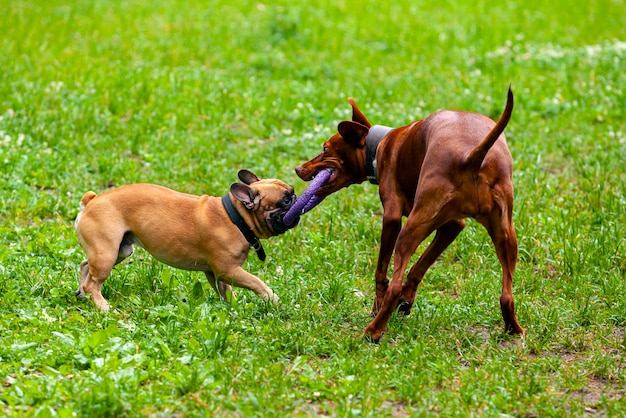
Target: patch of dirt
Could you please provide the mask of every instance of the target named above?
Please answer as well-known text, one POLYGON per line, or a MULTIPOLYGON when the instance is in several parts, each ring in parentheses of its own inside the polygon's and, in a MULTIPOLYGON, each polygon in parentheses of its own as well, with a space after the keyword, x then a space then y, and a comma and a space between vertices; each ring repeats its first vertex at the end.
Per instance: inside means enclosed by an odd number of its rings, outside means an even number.
MULTIPOLYGON (((336 407, 333 401, 329 400, 325 400, 320 402, 314 401, 309 402, 296 411, 295 416, 316 417, 330 417, 335 416, 334 412, 336 407)), ((393 418, 404 418, 412 415, 406 410, 406 403, 399 401, 384 401, 378 411, 384 416, 390 416, 393 418)))
POLYGON ((599 405, 603 398, 613 401, 618 401, 624 399, 624 388, 613 382, 608 382, 595 377, 592 377, 588 379, 586 387, 572 392, 572 397, 582 400, 582 402, 585 406, 585 412, 592 416, 606 416, 606 413, 599 405))

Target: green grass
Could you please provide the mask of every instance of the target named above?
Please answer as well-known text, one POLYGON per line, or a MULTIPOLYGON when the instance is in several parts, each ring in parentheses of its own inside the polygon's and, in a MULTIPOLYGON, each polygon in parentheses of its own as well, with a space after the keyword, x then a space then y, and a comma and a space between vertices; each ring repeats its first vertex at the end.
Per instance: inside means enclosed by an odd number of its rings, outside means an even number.
POLYGON ((0 414, 18 416, 395 416, 455 415, 466 416, 618 416, 626 414, 626 185, 625 15, 623 0, 603 0, 580 6, 564 1, 455 2, 291 1, 184 2, 179 1, 2 1, 0 56, 0 414), (223 195, 242 167, 305 188, 292 169, 318 152, 321 144, 351 112, 346 98, 352 95, 373 123, 400 126, 442 108, 471 110, 498 117, 511 82, 517 103, 506 133, 515 164, 515 219, 520 247, 514 290, 519 321, 529 332, 525 341, 505 336, 499 308, 500 269, 487 233, 473 221, 427 274, 410 317, 394 317, 380 346, 363 341, 359 335, 368 323, 382 214, 375 186, 364 184, 340 191, 304 217, 299 227, 264 243, 269 259, 263 264, 252 255, 244 267, 265 280, 282 300, 272 307, 243 289, 232 306, 218 300, 201 274, 166 268, 141 251, 116 269, 103 289, 114 310, 108 314, 98 313, 91 302, 74 298, 82 252, 72 229, 81 194, 133 182, 153 182, 190 193, 223 195))

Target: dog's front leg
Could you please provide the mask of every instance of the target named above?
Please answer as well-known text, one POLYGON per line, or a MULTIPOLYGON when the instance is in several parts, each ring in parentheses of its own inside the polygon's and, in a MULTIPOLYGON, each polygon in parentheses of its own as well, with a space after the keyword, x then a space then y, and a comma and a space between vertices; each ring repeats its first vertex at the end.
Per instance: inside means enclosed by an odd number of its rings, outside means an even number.
POLYGON ((205 271, 204 273, 212 287, 216 292, 224 301, 228 302, 232 299, 236 299, 232 289, 231 285, 220 280, 216 280, 216 278, 212 271, 205 271))
POLYGON ((407 266, 410 257, 417 247, 423 238, 419 240, 414 240, 410 234, 405 233, 403 229, 399 237, 394 259, 394 269, 392 281, 383 299, 380 309, 375 317, 365 329, 364 334, 374 342, 378 342, 387 330, 387 324, 400 299, 403 285, 403 276, 407 266))
POLYGON ((413 267, 411 268, 403 285, 402 292, 398 308, 399 312, 406 315, 410 314, 414 302, 417 289, 429 267, 435 262, 442 253, 454 240, 465 227, 465 221, 462 219, 453 220, 437 229, 435 237, 413 267))
MULTIPOLYGON (((413 208, 399 234, 395 244, 394 267, 392 281, 384 296, 380 310, 376 316, 365 329, 364 334, 372 340, 377 343, 386 331, 389 319, 399 303, 403 287, 403 277, 410 258, 422 241, 432 233, 437 227, 438 221, 437 216, 440 212, 442 204, 433 197, 429 199, 423 199, 413 208), (432 204, 434 198, 436 203, 432 204)), ((431 193, 426 196, 439 196, 435 193, 431 193)))
POLYGON ((402 224, 401 219, 401 213, 391 213, 391 210, 385 210, 381 235, 381 240, 380 247, 375 275, 376 291, 376 296, 372 310, 372 315, 376 316, 382 304, 388 287, 389 281, 387 277, 388 269, 396 240, 401 229, 402 224))

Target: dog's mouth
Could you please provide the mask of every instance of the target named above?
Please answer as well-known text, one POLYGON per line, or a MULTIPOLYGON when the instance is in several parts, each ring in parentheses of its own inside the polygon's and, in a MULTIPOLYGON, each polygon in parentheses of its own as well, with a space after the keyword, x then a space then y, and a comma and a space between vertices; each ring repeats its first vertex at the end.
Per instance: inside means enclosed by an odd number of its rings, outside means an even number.
POLYGON ((333 184, 338 175, 339 170, 334 166, 323 166, 318 169, 312 170, 308 176, 300 176, 300 173, 297 173, 303 181, 309 182, 313 180, 318 174, 325 170, 330 170, 331 174, 329 178, 323 183, 315 193, 316 196, 323 198, 337 190, 333 189, 333 184))
POLYGON ((288 198, 282 200, 282 201, 277 203, 277 209, 269 214, 269 220, 270 226, 275 235, 279 235, 284 233, 289 230, 297 226, 300 220, 300 215, 295 219, 292 224, 286 225, 283 220, 284 216, 295 203, 297 199, 297 194, 293 194, 288 198))
POLYGON ((344 186, 338 188, 335 182, 339 174, 339 170, 334 167, 322 167, 313 174, 307 181, 311 181, 320 173, 324 170, 330 170, 331 174, 329 178, 323 183, 315 193, 315 197, 324 198, 338 190, 344 186))

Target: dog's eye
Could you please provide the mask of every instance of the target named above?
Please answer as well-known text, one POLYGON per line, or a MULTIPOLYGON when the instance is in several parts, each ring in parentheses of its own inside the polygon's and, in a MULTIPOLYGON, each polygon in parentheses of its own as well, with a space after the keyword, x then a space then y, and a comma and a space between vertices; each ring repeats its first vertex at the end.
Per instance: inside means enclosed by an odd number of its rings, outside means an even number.
POLYGON ((285 193, 284 198, 277 202, 277 207, 282 208, 290 207, 290 206, 295 199, 293 194, 289 193, 285 193))

